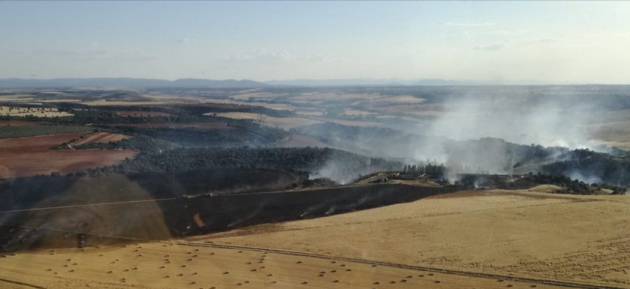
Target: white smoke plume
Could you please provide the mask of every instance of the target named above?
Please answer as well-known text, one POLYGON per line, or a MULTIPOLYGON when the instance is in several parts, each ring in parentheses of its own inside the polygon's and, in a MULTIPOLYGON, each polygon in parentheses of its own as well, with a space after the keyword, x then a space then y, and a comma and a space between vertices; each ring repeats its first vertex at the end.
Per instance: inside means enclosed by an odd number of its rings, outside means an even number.
MULTIPOLYGON (((563 147, 571 149, 581 148, 596 149, 599 143, 592 138, 588 129, 602 109, 594 102, 583 102, 584 98, 579 98, 533 95, 507 95, 490 96, 478 95, 468 95, 451 98, 443 104, 443 112, 435 119, 425 126, 423 141, 417 144, 413 157, 417 161, 437 161, 451 166, 457 162, 457 171, 492 173, 508 173, 505 168, 509 167, 511 160, 506 147, 499 144, 482 147, 472 147, 467 151, 460 151, 455 155, 445 149, 446 140, 466 141, 487 138, 497 138, 513 143, 527 145, 534 144, 549 147, 563 147)), ((451 171, 456 169, 450 166, 451 171)))

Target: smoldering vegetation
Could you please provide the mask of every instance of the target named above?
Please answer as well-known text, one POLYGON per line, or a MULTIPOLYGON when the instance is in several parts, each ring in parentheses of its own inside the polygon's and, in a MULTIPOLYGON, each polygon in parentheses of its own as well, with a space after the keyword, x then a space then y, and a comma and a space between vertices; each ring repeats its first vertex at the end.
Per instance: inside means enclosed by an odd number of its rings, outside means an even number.
POLYGON ((394 158, 409 164, 422 163, 441 163, 447 167, 450 176, 466 173, 505 174, 540 173, 566 176, 589 183, 603 183, 626 186, 630 181, 627 176, 628 163, 625 151, 615 146, 623 143, 625 136, 621 133, 612 135, 630 122, 627 111, 630 107, 630 87, 624 86, 491 86, 469 87, 454 87, 393 88, 374 90, 396 99, 403 94, 423 101, 407 103, 407 107, 357 101, 344 101, 349 108, 370 112, 357 120, 377 122, 376 126, 354 126, 339 124, 317 124, 295 129, 296 133, 306 134, 332 146, 369 155, 394 158))
MULTIPOLYGON (((372 149, 379 146, 385 148, 388 142, 392 142, 392 151, 389 156, 407 164, 442 164, 446 167, 447 179, 452 182, 457 181, 457 174, 502 174, 506 175, 515 174, 540 173, 554 175, 565 176, 588 183, 600 183, 618 186, 630 186, 630 156, 626 151, 612 148, 607 148, 601 152, 589 149, 574 149, 559 146, 549 147, 534 144, 528 145, 512 143, 499 138, 486 137, 469 140, 452 140, 439 138, 439 142, 431 143, 431 149, 439 152, 426 154, 421 157, 405 155, 409 154, 414 155, 419 147, 414 147, 412 143, 404 143, 405 140, 417 141, 423 145, 433 140, 429 137, 400 134, 398 136, 381 138, 371 134, 353 137, 356 139, 362 139, 360 149, 367 150, 366 154, 375 156, 379 153, 369 150, 369 144, 375 144, 372 149)), ((346 149, 352 150, 352 144, 348 144, 349 137, 343 141, 339 141, 342 137, 336 135, 330 139, 328 135, 320 139, 346 149)))
POLYGON ((397 169, 402 167, 401 163, 393 161, 388 161, 381 158, 371 158, 343 151, 327 148, 227 148, 213 149, 191 148, 166 151, 149 154, 143 154, 134 159, 111 169, 117 172, 127 173, 134 172, 155 172, 170 173, 212 168, 216 169, 223 168, 251 168, 281 170, 303 173, 312 178, 319 178, 324 177, 341 182, 352 180, 362 175, 376 171, 397 169), (329 174, 325 170, 330 170, 329 174))

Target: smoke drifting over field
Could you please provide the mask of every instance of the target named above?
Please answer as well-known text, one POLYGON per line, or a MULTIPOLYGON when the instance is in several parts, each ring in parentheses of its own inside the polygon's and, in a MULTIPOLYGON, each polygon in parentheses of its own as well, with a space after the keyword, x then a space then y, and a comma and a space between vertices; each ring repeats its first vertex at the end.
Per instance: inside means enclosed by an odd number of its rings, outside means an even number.
MULTIPOLYGON (((562 96, 530 93, 521 89, 510 91, 494 91, 489 95, 474 93, 448 98, 442 105, 443 111, 434 119, 423 125, 421 131, 425 137, 419 141, 413 154, 413 159, 420 161, 433 161, 446 164, 452 172, 513 173, 523 159, 527 157, 527 152, 520 151, 512 145, 499 140, 522 145, 537 145, 545 147, 559 147, 569 149, 587 149, 601 151, 606 148, 591 136, 592 126, 600 115, 604 114, 604 106, 611 104, 600 100, 594 101, 590 98, 570 94, 562 96), (462 146, 455 143, 479 139, 479 143, 469 142, 462 146)), ((554 153, 545 156, 544 162, 556 161, 561 155, 556 148, 554 153)))
POLYGON ((522 144, 537 144, 545 146, 558 146, 572 148, 591 148, 594 144, 587 132, 587 127, 593 120, 599 109, 592 103, 576 103, 570 100, 561 100, 505 96, 507 97, 483 97, 479 98, 469 97, 447 101, 444 105, 446 111, 431 124, 429 135, 440 136, 456 140, 478 139, 485 137, 501 138, 507 141, 522 144))
POLYGON ((322 178, 326 178, 340 184, 347 184, 360 177, 366 175, 379 171, 397 170, 402 168, 401 164, 397 162, 388 161, 378 158, 367 158, 344 152, 330 150, 326 156, 326 160, 309 173, 309 178, 313 179, 322 178))
MULTIPOLYGON (((630 160, 627 153, 614 148, 630 149, 630 87, 626 86, 464 86, 357 88, 332 88, 322 91, 315 89, 297 90, 296 95, 308 95, 310 102, 293 102, 294 98, 285 99, 295 107, 307 105, 309 109, 322 111, 321 115, 332 121, 294 128, 293 132, 315 146, 328 146, 375 158, 384 158, 408 164, 431 163, 445 165, 450 176, 466 173, 497 174, 525 174, 530 172, 564 176, 590 183, 604 183, 624 186, 630 184, 630 160), (339 114, 339 106, 349 110, 370 112, 361 117, 339 114), (405 103, 381 101, 372 103, 375 94, 381 99, 411 100, 405 103), (330 95, 353 94, 353 100, 341 97, 325 97, 330 95)), ((344 183, 365 172, 344 170, 344 163, 331 156, 312 176, 331 178, 344 183)))

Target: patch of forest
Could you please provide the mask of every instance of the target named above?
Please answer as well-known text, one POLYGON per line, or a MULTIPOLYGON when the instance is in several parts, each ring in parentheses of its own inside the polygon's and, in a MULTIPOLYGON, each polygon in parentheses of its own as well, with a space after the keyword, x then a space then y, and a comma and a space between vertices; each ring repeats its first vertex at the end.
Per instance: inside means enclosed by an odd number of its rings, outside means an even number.
MULTIPOLYGON (((27 208, 48 199, 63 195, 80 181, 105 182, 98 186, 115 183, 102 181, 115 176, 121 176, 126 180, 139 184, 148 194, 143 197, 158 198, 202 194, 229 194, 256 191, 274 190, 313 185, 307 181, 310 177, 331 163, 340 164, 340 173, 355 174, 367 168, 374 170, 392 170, 400 167, 399 163, 366 157, 342 151, 330 149, 308 148, 191 148, 149 152, 141 152, 137 158, 125 161, 115 166, 96 168, 65 175, 56 174, 44 176, 26 177, 0 181, 0 194, 4 195, 0 208, 7 209, 27 208)), ((113 186, 109 194, 90 196, 90 201, 113 201, 128 200, 125 194, 119 195, 114 192, 124 190, 124 186, 113 186)), ((334 184, 326 180, 325 184, 334 184)))
POLYGON ((117 172, 127 173, 132 172, 173 172, 213 168, 256 168, 275 169, 313 173, 330 164, 341 164, 340 173, 345 172, 349 173, 359 171, 368 167, 375 171, 382 170, 393 170, 403 167, 400 163, 377 158, 371 158, 339 150, 327 148, 259 148, 239 147, 237 148, 187 148, 148 153, 140 153, 135 159, 126 161, 111 169, 117 172))

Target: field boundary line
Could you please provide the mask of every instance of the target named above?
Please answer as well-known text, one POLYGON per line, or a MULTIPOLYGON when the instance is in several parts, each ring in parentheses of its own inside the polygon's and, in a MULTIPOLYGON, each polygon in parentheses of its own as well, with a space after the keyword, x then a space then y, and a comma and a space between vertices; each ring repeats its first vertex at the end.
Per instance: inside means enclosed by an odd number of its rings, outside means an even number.
POLYGON ((99 206, 109 206, 124 205, 133 204, 157 202, 168 201, 176 200, 178 198, 172 197, 168 198, 148 199, 137 200, 121 201, 104 202, 81 204, 69 205, 46 207, 37 207, 25 209, 19 209, 0 211, 0 214, 8 214, 26 212, 40 211, 55 210, 66 209, 81 208, 99 206))

